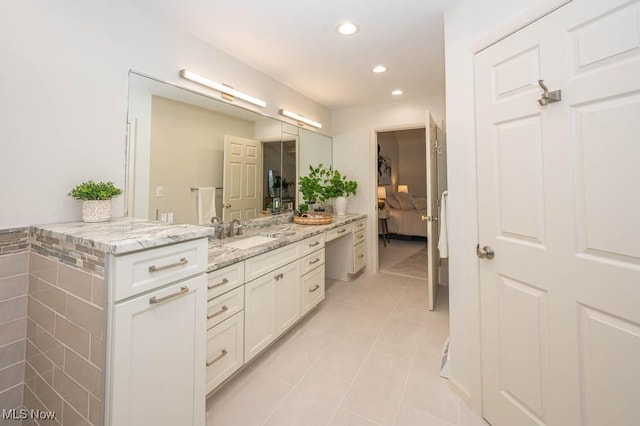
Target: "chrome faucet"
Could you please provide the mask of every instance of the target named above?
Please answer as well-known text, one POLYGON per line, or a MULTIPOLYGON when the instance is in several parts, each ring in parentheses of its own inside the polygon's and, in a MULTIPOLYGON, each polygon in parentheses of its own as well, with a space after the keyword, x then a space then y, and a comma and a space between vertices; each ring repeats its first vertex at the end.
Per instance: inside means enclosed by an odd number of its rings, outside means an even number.
POLYGON ((216 233, 218 239, 224 239, 225 237, 224 228, 224 224, 217 216, 213 216, 215 217, 212 217, 210 222, 214 228, 214 232, 216 233))
POLYGON ((242 224, 240 220, 238 219, 233 219, 229 224, 228 237, 232 237, 235 235, 242 235, 242 224), (238 225, 237 230, 235 229, 235 225, 238 225))

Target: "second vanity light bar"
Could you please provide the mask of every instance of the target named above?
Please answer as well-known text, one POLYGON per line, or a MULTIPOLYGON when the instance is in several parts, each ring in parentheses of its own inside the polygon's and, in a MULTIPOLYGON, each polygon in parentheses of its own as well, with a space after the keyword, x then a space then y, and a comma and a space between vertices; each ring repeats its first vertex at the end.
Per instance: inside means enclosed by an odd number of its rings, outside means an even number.
POLYGON ((304 123, 317 128, 322 128, 322 124, 302 116, 293 112, 289 111, 285 109, 280 109, 279 113, 284 116, 291 118, 298 121, 302 123, 304 123))
POLYGON ((213 81, 187 70, 185 69, 180 71, 180 77, 194 82, 218 91, 222 93, 242 100, 263 108, 266 108, 266 102, 219 83, 213 81))

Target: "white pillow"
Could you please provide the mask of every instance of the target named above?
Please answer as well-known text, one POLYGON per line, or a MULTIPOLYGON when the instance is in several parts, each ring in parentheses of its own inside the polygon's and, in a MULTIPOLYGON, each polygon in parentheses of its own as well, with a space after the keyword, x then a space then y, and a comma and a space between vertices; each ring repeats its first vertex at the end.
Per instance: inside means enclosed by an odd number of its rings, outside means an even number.
POLYGON ((427 200, 426 198, 418 197, 412 197, 411 201, 414 207, 419 210, 428 208, 427 207, 427 200))
POLYGON ((403 193, 396 193, 395 195, 400 205, 400 208, 404 210, 409 209, 415 209, 415 208, 411 200, 411 195, 408 193, 401 192, 403 193))
POLYGON ((396 198, 394 194, 388 194, 386 199, 385 200, 386 204, 387 204, 392 208, 396 209, 400 209, 400 204, 396 198))

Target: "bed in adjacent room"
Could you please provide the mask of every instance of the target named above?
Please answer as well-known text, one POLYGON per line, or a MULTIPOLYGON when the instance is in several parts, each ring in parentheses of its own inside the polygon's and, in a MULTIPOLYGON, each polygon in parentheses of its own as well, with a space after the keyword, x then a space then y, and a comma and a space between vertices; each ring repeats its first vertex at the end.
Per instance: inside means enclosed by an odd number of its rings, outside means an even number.
POLYGON ((422 216, 426 216, 427 206, 427 198, 415 197, 408 193, 393 193, 386 196, 384 209, 388 211, 389 216, 387 220, 388 228, 390 234, 408 237, 421 237, 426 238, 427 234, 427 222, 422 220, 422 216))

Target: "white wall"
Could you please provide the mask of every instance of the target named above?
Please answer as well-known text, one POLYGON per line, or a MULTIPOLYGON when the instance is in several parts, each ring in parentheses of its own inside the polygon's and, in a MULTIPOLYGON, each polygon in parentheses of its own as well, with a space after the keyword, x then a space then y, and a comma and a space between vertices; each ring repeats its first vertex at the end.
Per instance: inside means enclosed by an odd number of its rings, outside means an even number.
POLYGON ((388 131, 426 125, 426 110, 430 111, 435 120, 440 122, 444 117, 444 99, 440 96, 436 97, 428 97, 371 105, 337 109, 333 111, 332 120, 334 132, 333 157, 333 166, 358 182, 358 194, 349 198, 348 212, 365 212, 368 216, 367 261, 367 269, 370 273, 377 263, 377 151, 375 131, 388 131))
MULTIPOLYGON (((331 132, 331 114, 329 110, 228 55, 185 33, 170 29, 122 0, 73 1, 21 0, 6 4, 0 17, 0 55, 2 62, 0 73, 0 214, 0 229, 40 223, 77 220, 81 217, 79 204, 66 195, 73 186, 87 179, 111 180, 124 189, 125 169, 125 129, 127 104, 128 70, 134 69, 156 77, 200 90, 195 84, 189 85, 178 77, 179 69, 187 68, 265 100, 269 107, 264 111, 275 118, 282 107, 317 117, 326 132, 331 132)), ((124 196, 114 200, 114 216, 122 215, 124 196)))
POLYGON ((481 2, 474 0, 460 0, 449 5, 445 13, 445 37, 447 145, 449 204, 450 334, 451 384, 460 392, 476 411, 480 411, 481 399, 478 268, 475 247, 478 241, 476 205, 474 109, 473 54, 482 46, 495 41, 559 5, 565 0, 488 0, 481 2))

